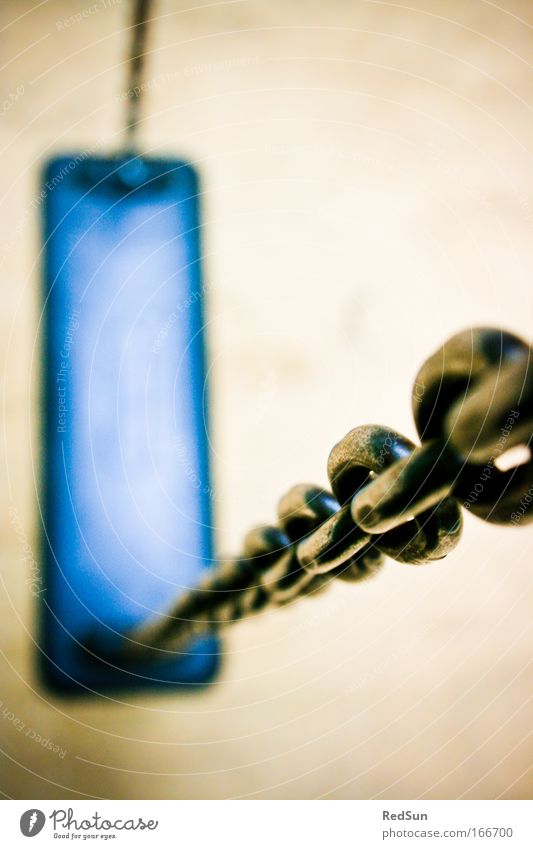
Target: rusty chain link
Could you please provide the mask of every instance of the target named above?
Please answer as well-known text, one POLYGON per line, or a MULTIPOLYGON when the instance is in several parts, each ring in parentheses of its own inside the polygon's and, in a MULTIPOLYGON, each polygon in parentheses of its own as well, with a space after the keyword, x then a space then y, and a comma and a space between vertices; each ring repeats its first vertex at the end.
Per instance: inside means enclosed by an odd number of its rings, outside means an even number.
POLYGON ((504 471, 496 465, 500 456, 514 446, 529 448, 533 433, 533 372, 532 349, 518 337, 499 329, 479 328, 456 334, 425 362, 415 379, 412 395, 413 414, 421 443, 420 447, 390 428, 371 424, 353 429, 331 450, 327 466, 331 492, 310 484, 295 485, 278 503, 278 523, 253 529, 245 538, 241 555, 209 574, 200 586, 183 595, 165 617, 128 634, 120 653, 122 659, 141 660, 165 659, 170 652, 183 650, 191 639, 270 607, 284 605, 304 596, 320 592, 334 579, 355 583, 375 574, 383 564, 385 555, 402 563, 420 564, 444 558, 458 543, 462 529, 462 508, 489 522, 517 525, 533 520, 533 459, 504 471))

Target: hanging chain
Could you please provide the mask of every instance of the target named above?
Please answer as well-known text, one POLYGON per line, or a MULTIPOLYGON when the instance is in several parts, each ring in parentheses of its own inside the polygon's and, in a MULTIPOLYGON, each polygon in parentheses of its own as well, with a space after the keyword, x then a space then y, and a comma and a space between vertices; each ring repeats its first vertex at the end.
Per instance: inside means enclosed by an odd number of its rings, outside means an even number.
POLYGON ((128 84, 126 92, 126 113, 125 118, 126 148, 131 151, 135 150, 137 131, 139 120, 142 95, 145 87, 143 81, 146 55, 147 31, 150 15, 152 0, 134 0, 131 30, 131 40, 127 74, 128 84))
POLYGON ((139 662, 169 659, 171 653, 185 649, 192 639, 270 607, 284 605, 322 591, 334 578, 348 582, 361 582, 380 570, 385 555, 403 563, 420 564, 442 559, 458 544, 462 528, 461 507, 487 521, 516 526, 533 520, 533 459, 504 471, 497 463, 501 455, 517 445, 528 449, 533 437, 533 350, 518 337, 498 329, 480 328, 459 333, 442 346, 419 370, 412 392, 413 415, 422 444, 418 447, 396 431, 379 425, 366 425, 350 431, 331 451, 327 465, 331 492, 309 484, 295 486, 278 502, 278 524, 259 527, 246 535, 241 555, 208 574, 201 585, 183 595, 165 617, 126 635, 120 650, 120 660, 139 662))

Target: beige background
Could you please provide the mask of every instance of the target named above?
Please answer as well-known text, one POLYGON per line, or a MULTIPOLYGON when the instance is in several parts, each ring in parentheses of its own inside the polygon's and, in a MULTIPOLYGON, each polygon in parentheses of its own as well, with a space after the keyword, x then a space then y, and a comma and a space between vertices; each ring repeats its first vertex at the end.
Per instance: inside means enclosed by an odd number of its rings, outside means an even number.
MULTIPOLYGON (((142 141, 153 152, 179 154, 197 161, 203 175, 210 345, 213 367, 215 481, 219 548, 231 552, 251 524, 273 519, 277 497, 297 480, 323 483, 330 446, 353 425, 376 420, 414 436, 408 397, 417 368, 445 337, 465 326, 490 322, 531 337, 533 58, 533 12, 530 4, 416 0, 407 5, 375 1, 157 2, 142 141)), ((118 146, 129 8, 125 2, 11 2, 1 10, 2 101, 15 93, 15 102, 2 108, 0 232, 3 415, 0 614, 2 707, 67 751, 63 759, 18 732, 14 720, 0 718, 3 794, 17 798, 122 797, 524 798, 532 792, 531 636, 533 529, 500 529, 467 517, 463 543, 441 564, 419 569, 388 563, 379 578, 359 588, 341 584, 320 598, 236 627, 228 636, 221 682, 202 695, 143 696, 76 703, 54 698, 39 688, 33 671, 36 604, 27 584, 24 545, 36 546, 35 476, 39 461, 36 333, 39 315, 37 172, 42 157, 55 151, 118 146), (86 9, 83 21, 65 24, 66 18, 86 9)))

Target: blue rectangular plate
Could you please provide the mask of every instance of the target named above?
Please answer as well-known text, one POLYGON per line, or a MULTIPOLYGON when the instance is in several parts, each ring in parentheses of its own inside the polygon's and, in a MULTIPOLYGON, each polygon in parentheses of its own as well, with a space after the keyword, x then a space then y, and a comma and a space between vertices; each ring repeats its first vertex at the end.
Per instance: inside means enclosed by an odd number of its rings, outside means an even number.
POLYGON ((191 165, 179 161, 143 158, 88 158, 80 154, 53 159, 45 169, 43 179, 44 210, 43 401, 44 447, 42 493, 44 584, 42 613, 41 666, 47 684, 62 692, 104 693, 121 690, 203 685, 213 679, 218 667, 218 642, 213 638, 201 639, 187 650, 151 667, 124 668, 121 664, 96 658, 81 647, 89 638, 111 648, 122 633, 163 613, 186 588, 196 585, 213 558, 206 394, 206 377, 197 177, 191 165))

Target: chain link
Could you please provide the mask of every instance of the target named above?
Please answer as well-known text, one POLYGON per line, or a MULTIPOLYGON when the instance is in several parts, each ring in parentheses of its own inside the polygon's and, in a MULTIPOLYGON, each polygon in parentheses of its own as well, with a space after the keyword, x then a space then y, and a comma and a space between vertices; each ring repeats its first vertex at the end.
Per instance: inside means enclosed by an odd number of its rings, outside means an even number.
POLYGON ((518 337, 498 329, 480 328, 456 334, 423 365, 414 382, 412 401, 415 422, 422 444, 418 447, 393 429, 369 424, 350 431, 331 451, 327 465, 331 492, 309 484, 296 485, 278 502, 278 524, 258 527, 246 535, 240 557, 224 562, 197 587, 183 595, 166 616, 127 635, 119 653, 122 660, 140 661, 168 658, 168 653, 183 650, 192 639, 273 606, 280 606, 323 591, 331 581, 360 582, 379 572, 386 556, 402 563, 420 564, 444 558, 458 543, 462 529, 462 507, 487 521, 515 525, 533 521, 533 459, 502 472, 497 459, 512 447, 530 445, 533 432, 533 366, 530 347, 518 337))

